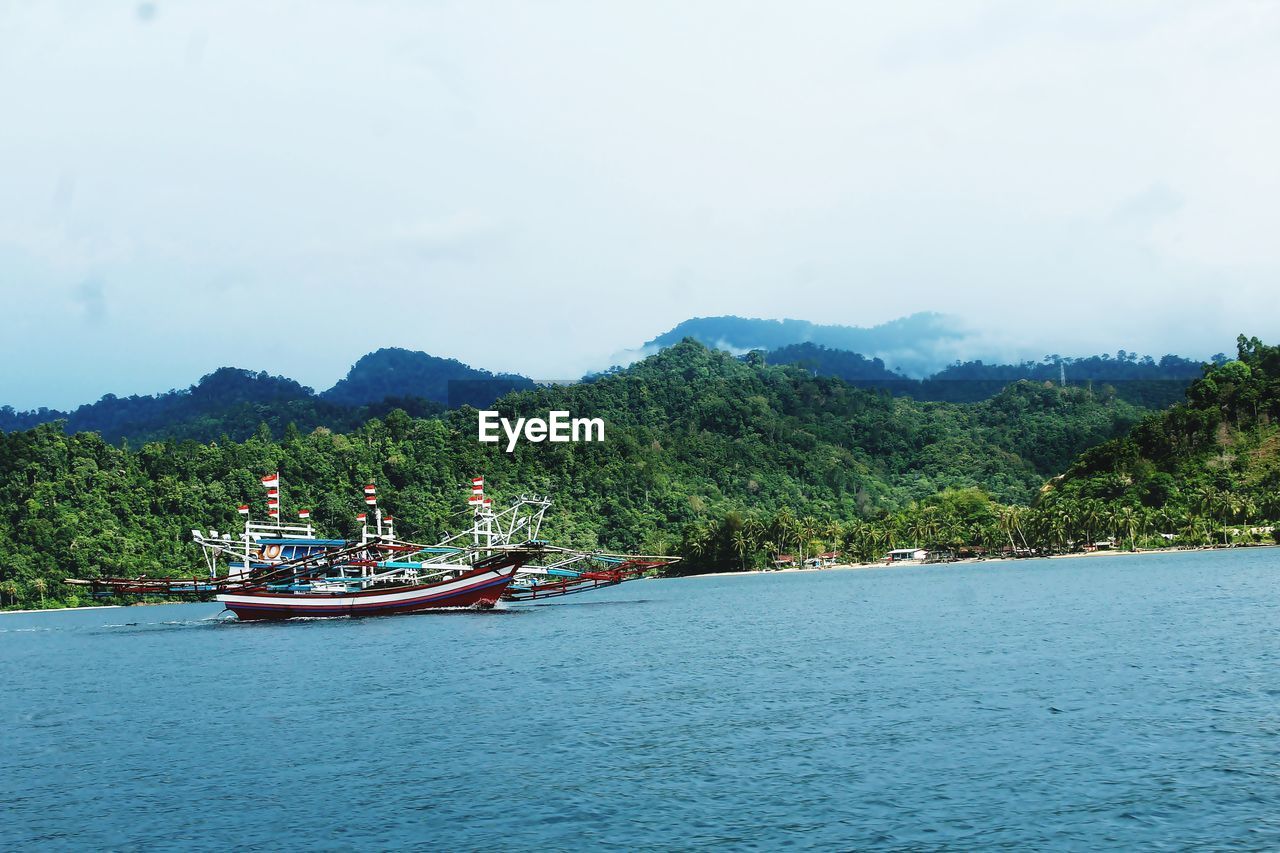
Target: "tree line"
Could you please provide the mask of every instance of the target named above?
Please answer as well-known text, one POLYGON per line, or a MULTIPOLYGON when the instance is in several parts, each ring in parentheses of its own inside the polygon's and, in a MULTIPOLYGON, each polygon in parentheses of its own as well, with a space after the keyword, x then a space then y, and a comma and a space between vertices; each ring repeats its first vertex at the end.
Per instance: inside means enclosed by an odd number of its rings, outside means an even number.
POLYGON ((608 440, 600 444, 520 444, 512 454, 476 441, 476 410, 465 408, 417 418, 399 408, 346 430, 287 424, 278 434, 265 422, 249 437, 111 444, 93 431, 67 434, 59 422, 0 436, 0 585, 3 606, 80 604, 63 577, 186 575, 200 562, 190 538, 191 528, 235 530, 239 503, 261 504, 260 475, 279 470, 284 478, 284 517, 304 507, 328 535, 354 536, 362 485, 374 481, 404 535, 431 542, 465 524, 465 483, 484 473, 498 499, 530 492, 554 498, 545 535, 573 546, 684 555, 683 571, 765 566, 776 554, 839 551, 859 559, 878 559, 889 547, 921 545, 970 552, 1005 548, 1066 549, 1101 535, 1140 545, 1168 532, 1187 542, 1220 540, 1223 528, 1274 517, 1275 375, 1271 350, 1249 343, 1238 361, 1213 366, 1193 388, 1187 402, 1158 416, 1096 391, 1018 381, 993 399, 974 404, 920 402, 862 389, 794 367, 745 362, 688 340, 622 371, 574 386, 521 390, 494 404, 505 417, 543 415, 554 409, 606 419, 608 440))

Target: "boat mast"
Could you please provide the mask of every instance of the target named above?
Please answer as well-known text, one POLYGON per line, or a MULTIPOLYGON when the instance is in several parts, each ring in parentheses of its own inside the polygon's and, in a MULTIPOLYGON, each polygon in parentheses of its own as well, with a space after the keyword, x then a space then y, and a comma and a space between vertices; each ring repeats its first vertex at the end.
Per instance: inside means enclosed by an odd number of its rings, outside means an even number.
MULTIPOLYGON (((377 503, 375 483, 368 483, 364 489, 366 508, 366 517, 369 508, 374 508, 376 525, 376 538, 382 538, 382 519, 381 510, 377 503)), ((367 519, 365 525, 362 529, 362 544, 367 541, 367 519)), ((371 571, 368 566, 361 566, 361 577, 367 576, 371 571)))

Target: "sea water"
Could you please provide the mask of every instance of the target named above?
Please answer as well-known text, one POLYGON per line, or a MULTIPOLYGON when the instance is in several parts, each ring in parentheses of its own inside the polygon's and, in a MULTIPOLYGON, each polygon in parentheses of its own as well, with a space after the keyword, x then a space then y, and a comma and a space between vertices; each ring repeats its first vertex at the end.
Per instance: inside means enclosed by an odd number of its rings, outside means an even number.
POLYGON ((0 616, 0 847, 343 849, 419 846, 452 849, 696 848, 709 846, 865 848, 1096 847, 1280 846, 1280 550, 1253 550, 641 581, 540 605, 517 605, 493 612, 247 624, 221 621, 216 603, 0 616))

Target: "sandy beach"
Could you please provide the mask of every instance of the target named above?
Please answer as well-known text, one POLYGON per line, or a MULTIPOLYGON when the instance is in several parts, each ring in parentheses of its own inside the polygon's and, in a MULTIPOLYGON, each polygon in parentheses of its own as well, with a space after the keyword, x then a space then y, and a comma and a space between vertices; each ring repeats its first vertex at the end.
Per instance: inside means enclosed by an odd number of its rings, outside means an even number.
POLYGON ((1022 562, 1046 559, 1052 560, 1120 556, 1136 556, 1171 553, 1280 547, 1273 544, 1251 544, 1230 547, 1216 546, 1129 550, 1106 550, 1034 557, 1017 557, 967 558, 948 562, 928 563, 909 561, 890 562, 880 561, 868 563, 838 564, 821 568, 792 568, 776 570, 755 570, 728 572, 708 572, 678 576, 686 579, 699 578, 740 576, 760 574, 781 574, 811 572, 888 569, 898 569, 928 565, 945 566, 1022 562))
POLYGON ((109 609, 122 607, 125 605, 91 605, 93 606, 71 607, 43 608, 16 610, 0 610, 0 615, 23 614, 53 612, 69 612, 102 609, 109 609))

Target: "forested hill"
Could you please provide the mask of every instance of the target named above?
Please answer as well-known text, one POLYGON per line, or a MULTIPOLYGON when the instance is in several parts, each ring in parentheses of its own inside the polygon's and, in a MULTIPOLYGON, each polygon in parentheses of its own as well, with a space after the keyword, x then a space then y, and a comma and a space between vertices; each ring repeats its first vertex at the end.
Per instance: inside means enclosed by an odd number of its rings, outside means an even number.
POLYGON ((534 386, 532 381, 522 376, 510 374, 496 374, 464 364, 456 360, 431 356, 425 353, 398 348, 382 348, 359 359, 344 378, 322 394, 325 400, 351 405, 368 405, 392 398, 418 397, 455 407, 462 404, 485 405, 505 393, 534 386))
POLYGON ((544 415, 551 408, 606 420, 604 443, 522 444, 511 454, 476 438, 476 412, 469 407, 422 420, 396 410, 344 434, 325 429, 287 431, 279 441, 263 430, 243 441, 155 442, 132 449, 113 447, 91 432, 66 436, 58 423, 0 438, 0 605, 69 594, 58 582, 67 575, 188 573, 198 562, 187 532, 194 527, 234 528, 237 503, 261 504, 260 474, 281 471, 285 517, 304 506, 327 533, 352 534, 362 484, 374 480, 406 533, 421 542, 457 527, 466 478, 483 472, 497 499, 529 491, 551 494, 556 502, 546 535, 583 546, 669 551, 681 549, 687 526, 740 510, 842 521, 873 517, 949 488, 980 487, 1006 501, 1029 501, 1043 481, 1083 449, 1124 433, 1142 414, 1114 396, 1019 382, 991 400, 974 405, 923 403, 860 389, 792 367, 743 362, 688 340, 616 374, 578 385, 513 392, 496 405, 505 415, 544 415))
POLYGON ((126 438, 135 443, 167 438, 213 441, 223 436, 243 440, 264 424, 278 438, 290 422, 303 431, 323 426, 340 431, 352 430, 371 418, 401 408, 419 417, 437 413, 450 404, 485 405, 513 389, 531 387, 531 381, 519 376, 495 374, 448 359, 401 349, 382 349, 361 358, 343 379, 321 395, 289 378, 228 367, 218 369, 187 389, 123 398, 108 394, 98 401, 67 412, 45 409, 19 413, 7 406, 0 408, 0 431, 26 430, 39 424, 63 420, 69 432, 96 431, 112 444, 126 438))
MULTIPOLYGON (((886 367, 882 359, 811 343, 802 343, 771 350, 765 356, 770 363, 793 364, 820 375, 833 376, 863 387, 879 388, 925 401, 975 402, 989 398, 1011 383, 1022 380, 1060 383, 1064 378, 1069 386, 1110 386, 1118 396, 1134 404, 1153 409, 1164 408, 1182 400, 1187 386, 1201 375, 1203 363, 1173 355, 1165 355, 1159 360, 1121 350, 1115 356, 1103 355, 1080 358, 1048 356, 1041 362, 1028 361, 1015 364, 987 364, 982 361, 956 362, 921 380, 913 379, 886 367)), ((1215 356, 1215 363, 1225 362, 1226 356, 1215 356)))
POLYGON ((1237 359, 1214 365, 1188 389, 1186 402, 1143 420, 1127 435, 1086 451, 1067 472, 1047 487, 1040 503, 1060 507, 1064 516, 1076 519, 1102 504, 1127 507, 1136 518, 1193 541, 1210 539, 1227 524, 1256 524, 1280 518, 1280 347, 1265 345, 1256 338, 1239 337, 1237 359))
MULTIPOLYGON (((277 439, 290 422, 305 432, 319 426, 345 432, 399 407, 418 417, 465 405, 483 407, 510 391, 532 388, 534 382, 521 375, 494 373, 453 360, 398 348, 385 348, 361 357, 341 380, 320 394, 289 378, 225 366, 187 388, 154 395, 119 397, 110 395, 67 412, 43 408, 22 412, 0 405, 0 432, 28 429, 39 424, 62 420, 70 432, 96 431, 113 444, 125 438, 134 443, 170 438, 209 441, 225 437, 243 441, 265 423, 277 439)), ((884 359, 808 341, 769 348, 764 358, 768 364, 791 364, 818 375, 838 378, 855 385, 929 401, 974 402, 991 399, 1014 381, 1058 382, 1064 372, 1070 386, 1092 387, 1145 408, 1162 408, 1181 399, 1186 385, 1200 373, 1199 363, 1170 355, 1158 361, 1125 353, 1079 359, 1047 357, 1043 363, 988 364, 978 361, 952 364, 920 381, 886 367, 884 359)), ((707 341, 708 346, 738 349, 738 343, 759 340, 767 344, 814 336, 869 348, 886 347, 893 341, 914 340, 915 351, 894 350, 911 358, 925 342, 945 340, 949 326, 940 315, 920 314, 871 329, 730 317, 696 319, 682 323, 704 339, 722 334, 729 338, 707 341)), ((669 342, 669 333, 650 343, 669 342)))

